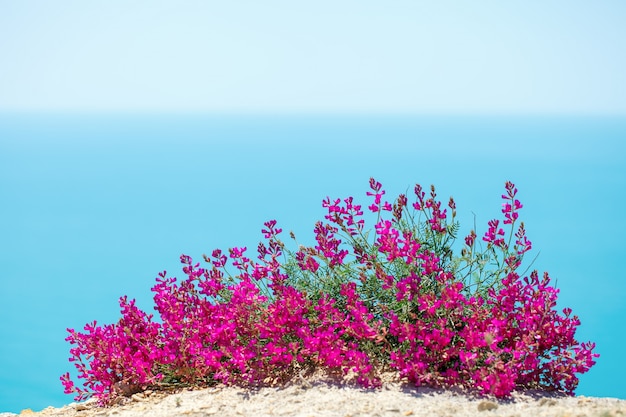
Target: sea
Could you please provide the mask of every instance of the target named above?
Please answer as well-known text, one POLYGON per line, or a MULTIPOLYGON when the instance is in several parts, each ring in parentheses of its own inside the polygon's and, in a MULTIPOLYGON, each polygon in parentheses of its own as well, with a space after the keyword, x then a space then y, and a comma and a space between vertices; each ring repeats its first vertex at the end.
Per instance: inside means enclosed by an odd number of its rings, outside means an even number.
POLYGON ((35 411, 72 402, 72 396, 64 394, 58 377, 72 369, 66 328, 82 329, 87 322, 114 323, 119 317, 118 297, 126 295, 147 312, 154 312, 150 290, 161 270, 172 276, 182 276, 179 256, 184 253, 199 261, 215 248, 244 247, 254 254, 265 221, 275 219, 291 245, 314 243, 313 226, 325 215, 321 200, 350 197, 365 207, 370 177, 381 182, 391 203, 401 193, 411 194, 419 182, 427 191, 432 184, 444 206, 453 195, 463 236, 473 229, 481 236, 492 218, 500 218, 505 181, 513 181, 523 206, 519 214, 534 248, 527 256, 534 269, 548 272, 559 292, 558 308, 570 307, 580 320, 577 340, 596 342, 597 364, 580 378, 577 395, 626 398, 624 347, 626 343, 626 280, 623 243, 626 232, 626 116, 501 115, 399 115, 309 114, 261 115, 239 114, 135 114, 27 113, 0 113, 0 335, 0 412, 35 411))

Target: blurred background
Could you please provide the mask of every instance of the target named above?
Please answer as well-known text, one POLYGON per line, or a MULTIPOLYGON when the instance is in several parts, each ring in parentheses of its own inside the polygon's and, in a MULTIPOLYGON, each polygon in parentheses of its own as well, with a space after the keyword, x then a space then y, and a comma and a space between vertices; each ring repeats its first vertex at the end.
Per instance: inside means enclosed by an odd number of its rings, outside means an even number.
POLYGON ((88 322, 112 323, 119 318, 118 297, 136 298, 141 309, 152 312, 150 288, 159 272, 181 277, 179 257, 182 252, 196 259, 218 247, 246 246, 254 252, 264 221, 275 218, 286 233, 292 229, 301 242, 312 242, 314 221, 323 218, 322 199, 353 196, 364 205, 370 176, 382 182, 390 200, 416 184, 435 185, 442 200, 455 197, 463 237, 475 224, 481 236, 489 219, 499 217, 505 180, 514 181, 524 207, 520 213, 537 259, 532 267, 549 272, 560 291, 559 307, 571 307, 582 321, 577 339, 597 342, 598 364, 582 378, 577 394, 626 398, 622 355, 626 331, 626 287, 621 242, 626 230, 623 214, 626 186, 626 28, 626 5, 619 1, 585 2, 548 1, 538 4, 488 1, 470 5, 463 2, 365 1, 297 3, 282 1, 252 2, 140 1, 134 2, 0 1, 0 307, 0 411, 38 410, 71 402, 59 381, 59 375, 72 370, 65 328, 81 329, 88 322))

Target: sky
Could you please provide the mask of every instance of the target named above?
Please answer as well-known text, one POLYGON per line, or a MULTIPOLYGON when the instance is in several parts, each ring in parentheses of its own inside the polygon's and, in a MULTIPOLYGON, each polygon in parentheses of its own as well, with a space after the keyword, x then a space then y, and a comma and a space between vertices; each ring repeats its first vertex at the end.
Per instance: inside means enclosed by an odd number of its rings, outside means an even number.
POLYGON ((393 197, 419 183, 438 186, 443 199, 454 195, 464 230, 499 215, 501 193, 506 179, 518 184, 527 231, 538 255, 536 267, 550 272, 561 290, 559 302, 581 317, 580 341, 597 341, 601 360, 581 381, 580 394, 626 398, 622 381, 626 368, 621 352, 626 341, 626 288, 620 241, 626 230, 621 208, 626 204, 626 4, 620 1, 469 2, 371 1, 316 2, 108 1, 0 1, 0 302, 4 316, 0 321, 0 412, 64 405, 73 399, 63 395, 58 376, 71 369, 65 331, 95 320, 108 324, 119 318, 118 297, 137 298, 140 308, 152 311, 150 288, 161 270, 180 277, 179 255, 183 252, 198 259, 215 248, 258 244, 263 221, 276 218, 285 230, 294 230, 299 239, 311 238, 314 222, 324 216, 320 203, 326 196, 364 199, 369 176, 377 177, 393 197))
POLYGON ((0 0, 0 110, 221 112, 250 113, 320 112, 419 113, 561 113, 626 114, 626 4, 622 1, 549 0, 540 2, 487 0, 478 2, 397 0, 384 2, 367 0, 297 2, 277 0, 259 1, 90 1, 0 0))

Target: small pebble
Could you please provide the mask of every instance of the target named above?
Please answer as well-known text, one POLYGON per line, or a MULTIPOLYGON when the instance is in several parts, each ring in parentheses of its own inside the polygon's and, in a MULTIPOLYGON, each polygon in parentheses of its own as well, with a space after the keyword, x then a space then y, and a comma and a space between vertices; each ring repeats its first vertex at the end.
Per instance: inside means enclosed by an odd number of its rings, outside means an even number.
POLYGON ((477 407, 478 411, 489 411, 494 410, 498 408, 498 406, 496 403, 489 401, 483 401, 479 403, 477 407))
POLYGON ((542 398, 539 402, 539 405, 542 406, 555 406, 557 403, 555 399, 542 398))
POLYGON ((143 394, 137 393, 138 394, 133 394, 131 397, 132 400, 138 402, 144 402, 148 400, 143 394))

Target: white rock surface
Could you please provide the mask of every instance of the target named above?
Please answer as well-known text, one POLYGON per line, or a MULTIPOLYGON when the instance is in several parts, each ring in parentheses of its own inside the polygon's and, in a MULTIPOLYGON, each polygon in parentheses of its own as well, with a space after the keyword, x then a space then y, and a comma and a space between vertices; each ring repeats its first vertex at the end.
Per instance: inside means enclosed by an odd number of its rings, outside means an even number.
MULTIPOLYGON (((106 408, 97 407, 94 402, 83 404, 71 404, 62 408, 48 408, 36 413, 24 411, 19 416, 84 417, 169 417, 175 416, 196 417, 286 416, 305 417, 449 417, 527 417, 626 417, 626 401, 608 398, 572 397, 528 392, 514 394, 513 398, 508 400, 487 399, 452 391, 413 388, 400 384, 388 384, 379 390, 367 390, 334 384, 314 383, 280 388, 264 388, 253 390, 232 387, 212 388, 167 394, 157 393, 151 395, 137 394, 120 404, 106 408)), ((0 413, 0 417, 16 416, 9 413, 0 413)))

